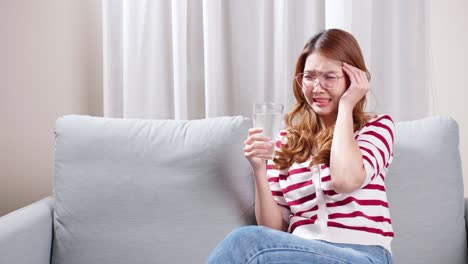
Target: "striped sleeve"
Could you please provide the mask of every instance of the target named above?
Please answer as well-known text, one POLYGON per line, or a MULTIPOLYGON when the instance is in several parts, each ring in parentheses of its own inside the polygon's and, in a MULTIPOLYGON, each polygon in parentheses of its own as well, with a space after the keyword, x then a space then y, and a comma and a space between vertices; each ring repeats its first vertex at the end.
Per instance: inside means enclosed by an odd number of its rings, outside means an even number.
MULTIPOLYGON (((283 193, 279 182, 282 175, 288 174, 287 169, 283 170, 279 170, 274 168, 274 162, 271 160, 267 160, 267 175, 270 189, 273 197, 277 204, 281 206, 282 212, 282 216, 285 221, 289 223, 289 220, 291 213, 289 206, 283 195, 283 193)), ((275 139, 275 151, 280 150, 281 145, 285 137, 283 136, 287 133, 285 131, 281 131, 279 136, 275 139)))
POLYGON ((369 122, 360 130, 356 137, 357 142, 361 152, 366 173, 366 178, 362 186, 363 187, 370 183, 373 179, 381 174, 381 173, 391 162, 393 154, 394 134, 395 126, 391 117, 387 115, 382 115, 373 121, 369 122))

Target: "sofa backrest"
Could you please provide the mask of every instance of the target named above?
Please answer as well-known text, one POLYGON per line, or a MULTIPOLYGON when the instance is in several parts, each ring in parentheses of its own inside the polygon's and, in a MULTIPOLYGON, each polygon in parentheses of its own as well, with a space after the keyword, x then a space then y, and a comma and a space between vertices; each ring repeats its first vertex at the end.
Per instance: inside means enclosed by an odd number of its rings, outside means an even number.
POLYGON ((242 117, 224 117, 193 121, 113 119, 84 116, 66 116, 56 121, 54 200, 54 239, 52 264, 95 264, 110 263, 114 264, 183 263, 203 263, 210 251, 233 229, 254 222, 254 186, 250 166, 242 154, 243 144, 252 121, 242 117))
POLYGON ((394 150, 394 160, 387 175, 386 182, 390 209, 395 236, 392 245, 395 263, 427 264, 444 263, 458 264, 467 263, 467 247, 464 214, 464 199, 463 182, 459 149, 459 132, 457 123, 453 119, 441 117, 431 117, 419 120, 397 123, 394 150))

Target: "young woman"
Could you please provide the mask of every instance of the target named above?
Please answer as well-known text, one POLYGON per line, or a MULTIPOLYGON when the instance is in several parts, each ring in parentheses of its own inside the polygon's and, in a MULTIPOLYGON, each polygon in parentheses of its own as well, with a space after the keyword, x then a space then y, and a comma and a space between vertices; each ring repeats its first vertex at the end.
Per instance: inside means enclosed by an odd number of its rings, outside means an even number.
POLYGON ((229 234, 208 258, 208 263, 384 263, 392 263, 390 244, 394 235, 387 200, 384 180, 393 157, 394 123, 388 115, 377 115, 364 112, 370 77, 359 46, 354 37, 345 31, 337 29, 331 29, 319 33, 307 42, 297 62, 293 86, 296 103, 292 110, 285 116, 285 129, 280 134, 275 144, 261 134, 262 128, 250 128, 243 152, 253 168, 256 186, 255 210, 258 226, 241 227, 229 234), (265 166, 265 160, 259 157, 274 151, 276 157, 265 166))

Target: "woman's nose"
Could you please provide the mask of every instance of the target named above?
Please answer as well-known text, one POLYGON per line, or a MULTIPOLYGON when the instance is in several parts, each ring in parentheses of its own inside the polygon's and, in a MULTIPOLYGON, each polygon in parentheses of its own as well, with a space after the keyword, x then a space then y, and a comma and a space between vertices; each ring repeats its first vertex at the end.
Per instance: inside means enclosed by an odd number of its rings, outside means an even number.
POLYGON ((318 79, 315 79, 312 83, 312 90, 315 94, 318 90, 325 90, 323 86, 321 84, 318 79))

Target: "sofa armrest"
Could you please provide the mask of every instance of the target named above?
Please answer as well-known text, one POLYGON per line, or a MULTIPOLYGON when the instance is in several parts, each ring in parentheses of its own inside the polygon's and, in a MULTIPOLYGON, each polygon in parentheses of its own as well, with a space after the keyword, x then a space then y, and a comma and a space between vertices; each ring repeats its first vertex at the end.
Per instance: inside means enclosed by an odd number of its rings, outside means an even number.
POLYGON ((35 263, 40 264, 50 264, 51 251, 52 245, 53 213, 53 197, 47 197, 37 202, 17 210, 0 218, 0 263, 31 264, 35 263))

